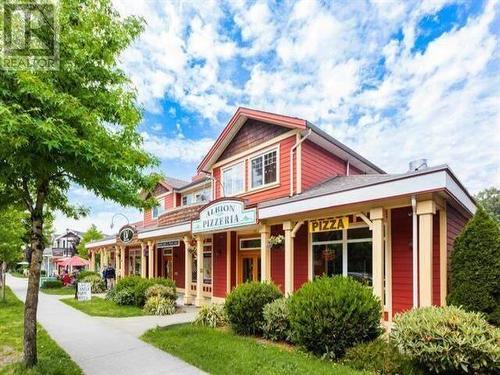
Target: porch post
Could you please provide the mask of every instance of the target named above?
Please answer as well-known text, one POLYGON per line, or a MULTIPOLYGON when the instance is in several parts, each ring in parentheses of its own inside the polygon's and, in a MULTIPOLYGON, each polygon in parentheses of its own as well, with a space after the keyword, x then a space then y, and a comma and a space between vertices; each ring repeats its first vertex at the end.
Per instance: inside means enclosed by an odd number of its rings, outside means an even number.
POLYGON ((370 209, 370 219, 372 223, 372 278, 373 292, 380 300, 383 308, 384 304, 384 211, 382 207, 370 209))
POLYGON ((184 304, 192 304, 191 294, 192 272, 192 256, 189 251, 190 243, 190 239, 187 235, 183 238, 185 250, 185 287, 184 300, 184 304))
POLYGON ((96 266, 95 262, 96 260, 95 254, 95 250, 91 250, 91 254, 90 267, 90 271, 91 271, 95 272, 96 266))
POLYGON ((147 266, 146 261, 145 250, 146 246, 145 243, 141 242, 141 276, 142 278, 146 278, 147 272, 147 266))
POLYGON ((432 265, 433 257, 433 216, 436 212, 435 202, 431 200, 426 201, 417 202, 417 213, 419 220, 419 307, 432 306, 432 291, 433 269, 432 265))
POLYGON ((202 296, 203 288, 203 236, 196 236, 197 244, 197 286, 196 291, 195 306, 201 306, 203 303, 203 294, 202 296))
POLYGON ((101 268, 103 268, 107 267, 108 261, 108 256, 107 249, 102 247, 101 268))
POLYGON ((120 246, 120 269, 121 277, 125 277, 126 276, 125 271, 125 266, 126 262, 125 255, 125 248, 124 246, 120 246))
POLYGON ((153 241, 148 241, 148 278, 154 278, 154 252, 153 248, 154 244, 153 241))
POLYGON ((294 255, 292 230, 294 226, 291 221, 287 221, 283 223, 283 228, 285 232, 285 250, 284 259, 285 273, 284 288, 285 296, 289 295, 293 292, 294 270, 294 266, 293 259, 294 255))
POLYGON ((270 234, 270 229, 269 225, 261 224, 259 229, 261 237, 261 252, 260 256, 261 260, 261 281, 266 281, 271 280, 270 269, 270 252, 268 242, 270 234))
POLYGON ((118 280, 121 276, 120 265, 121 267, 120 255, 120 251, 118 247, 119 246, 114 246, 115 258, 115 265, 116 279, 118 280))

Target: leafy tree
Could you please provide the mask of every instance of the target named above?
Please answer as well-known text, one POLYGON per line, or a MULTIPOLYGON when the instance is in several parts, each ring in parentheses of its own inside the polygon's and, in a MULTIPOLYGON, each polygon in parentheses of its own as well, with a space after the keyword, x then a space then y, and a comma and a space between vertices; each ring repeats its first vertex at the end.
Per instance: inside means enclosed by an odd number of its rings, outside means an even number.
POLYGON ((25 231, 23 224, 25 213, 17 207, 10 206, 0 210, 0 284, 2 287, 2 299, 5 300, 5 272, 8 265, 22 259, 23 238, 25 231))
POLYGON ((500 222, 500 189, 494 187, 490 187, 492 188, 487 188, 481 191, 477 194, 475 198, 490 215, 498 222, 500 222))
MULTIPOLYGON (((141 118, 141 112, 136 103, 136 93, 127 77, 116 63, 121 52, 131 44, 144 28, 142 20, 132 17, 123 18, 113 8, 110 0, 61 0, 56 14, 59 31, 60 64, 57 70, 42 71, 24 70, 8 70, 0 66, 0 188, 0 206, 22 203, 29 213, 31 259, 24 316, 24 340, 23 361, 28 368, 37 363, 36 342, 36 318, 40 272, 44 242, 44 220, 47 213, 58 209, 68 216, 76 218, 87 211, 82 208, 71 205, 66 195, 71 184, 83 187, 103 198, 112 200, 122 205, 142 208, 154 206, 155 198, 142 199, 139 191, 150 192, 159 180, 159 176, 149 172, 158 161, 142 150, 142 139, 136 130, 141 118)), ((52 28, 39 28, 36 35, 42 40, 50 40, 52 28)))
POLYGON ((467 224, 463 230, 456 238, 454 244, 454 249, 451 255, 450 292, 448 296, 448 303, 459 306, 463 306, 466 310, 483 312, 488 315, 491 322, 499 325, 500 291, 500 226, 487 214, 483 208, 479 207, 474 216, 467 224))
POLYGON ((88 259, 88 250, 85 246, 90 242, 102 239, 104 237, 101 231, 98 230, 96 226, 93 223, 88 230, 82 235, 82 238, 80 242, 77 246, 77 253, 82 257, 88 259))

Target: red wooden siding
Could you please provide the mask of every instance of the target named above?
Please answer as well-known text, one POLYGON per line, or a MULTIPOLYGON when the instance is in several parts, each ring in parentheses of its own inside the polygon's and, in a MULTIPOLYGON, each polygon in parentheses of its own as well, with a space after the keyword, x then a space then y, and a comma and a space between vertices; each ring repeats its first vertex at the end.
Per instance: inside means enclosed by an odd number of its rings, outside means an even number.
POLYGON ((156 225, 157 221, 157 219, 153 219, 152 216, 151 210, 149 209, 145 210, 144 211, 144 225, 145 227, 153 225, 156 225))
POLYGON ((237 232, 233 231, 231 233, 231 289, 235 287, 236 285, 236 273, 237 253, 237 232))
POLYGON ((173 249, 173 264, 174 280, 177 287, 181 288, 185 288, 185 250, 183 241, 181 241, 180 246, 173 249))
POLYGON ((437 211, 433 218, 433 267, 432 298, 432 304, 439 306, 440 304, 440 241, 439 218, 439 211, 437 211))
MULTIPOLYGON (((271 278, 274 283, 279 287, 282 292, 284 291, 284 273, 285 269, 284 264, 284 247, 277 249, 271 249, 271 278)), ((275 225, 271 227, 271 235, 278 235, 280 234, 285 235, 281 225, 275 225)))
POLYGON ((174 197, 175 193, 173 193, 166 195, 164 198, 164 209, 172 209, 174 206, 174 197))
POLYGON ((411 245, 412 241, 412 211, 411 207, 400 208, 392 209, 391 214, 392 253, 392 300, 393 314, 411 309, 413 305, 412 282, 412 249, 411 245))
POLYGON ((447 246, 448 260, 451 253, 453 251, 454 241, 456 237, 463 229, 470 218, 470 215, 467 216, 449 204, 447 204, 447 246))
POLYGON ((213 255, 212 260, 213 262, 212 285, 213 296, 218 297, 226 297, 227 281, 227 255, 226 251, 227 245, 227 238, 226 233, 217 233, 213 235, 213 255))
POLYGON ((294 242, 294 290, 299 289, 304 283, 308 281, 308 226, 306 221, 300 228, 296 234, 294 242))
POLYGON ((218 161, 228 158, 265 142, 288 131, 290 129, 278 125, 270 124, 254 120, 247 120, 245 124, 240 129, 223 152, 218 161))
MULTIPOLYGON (((305 140, 302 145, 302 190, 305 190, 323 181, 336 175, 346 175, 346 162, 338 157, 308 140, 305 140)), ((358 171, 355 169, 351 168, 351 172, 355 175, 358 171)))

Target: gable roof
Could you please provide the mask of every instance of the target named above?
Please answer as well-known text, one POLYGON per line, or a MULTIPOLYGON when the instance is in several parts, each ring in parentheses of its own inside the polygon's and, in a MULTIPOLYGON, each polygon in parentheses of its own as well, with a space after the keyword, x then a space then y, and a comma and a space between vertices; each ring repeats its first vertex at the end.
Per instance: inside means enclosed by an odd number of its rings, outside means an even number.
POLYGON ((161 184, 170 189, 179 189, 186 185, 190 184, 188 183, 190 182, 186 181, 171 177, 166 177, 162 182, 161 180, 161 184))
POLYGON ((239 107, 208 152, 198 166, 197 171, 200 172, 209 169, 216 162, 233 139, 248 119, 252 119, 266 123, 277 125, 291 129, 305 130, 310 128, 311 134, 310 140, 327 150, 335 154, 346 161, 348 160, 351 164, 365 173, 385 173, 383 170, 342 143, 318 127, 303 119, 257 110, 241 107, 239 107))

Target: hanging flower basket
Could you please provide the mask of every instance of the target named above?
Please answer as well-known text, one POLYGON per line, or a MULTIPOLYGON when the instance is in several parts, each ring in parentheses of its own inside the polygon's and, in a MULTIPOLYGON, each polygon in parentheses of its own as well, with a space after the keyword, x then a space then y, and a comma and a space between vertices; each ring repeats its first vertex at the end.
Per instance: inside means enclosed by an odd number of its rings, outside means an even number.
POLYGON ((189 244, 188 251, 191 255, 195 256, 197 253, 197 243, 196 239, 192 239, 189 244))
POLYGON ((270 236, 268 241, 268 245, 269 245, 271 249, 277 249, 282 248, 284 244, 285 238, 283 235, 277 235, 275 236, 270 236))

